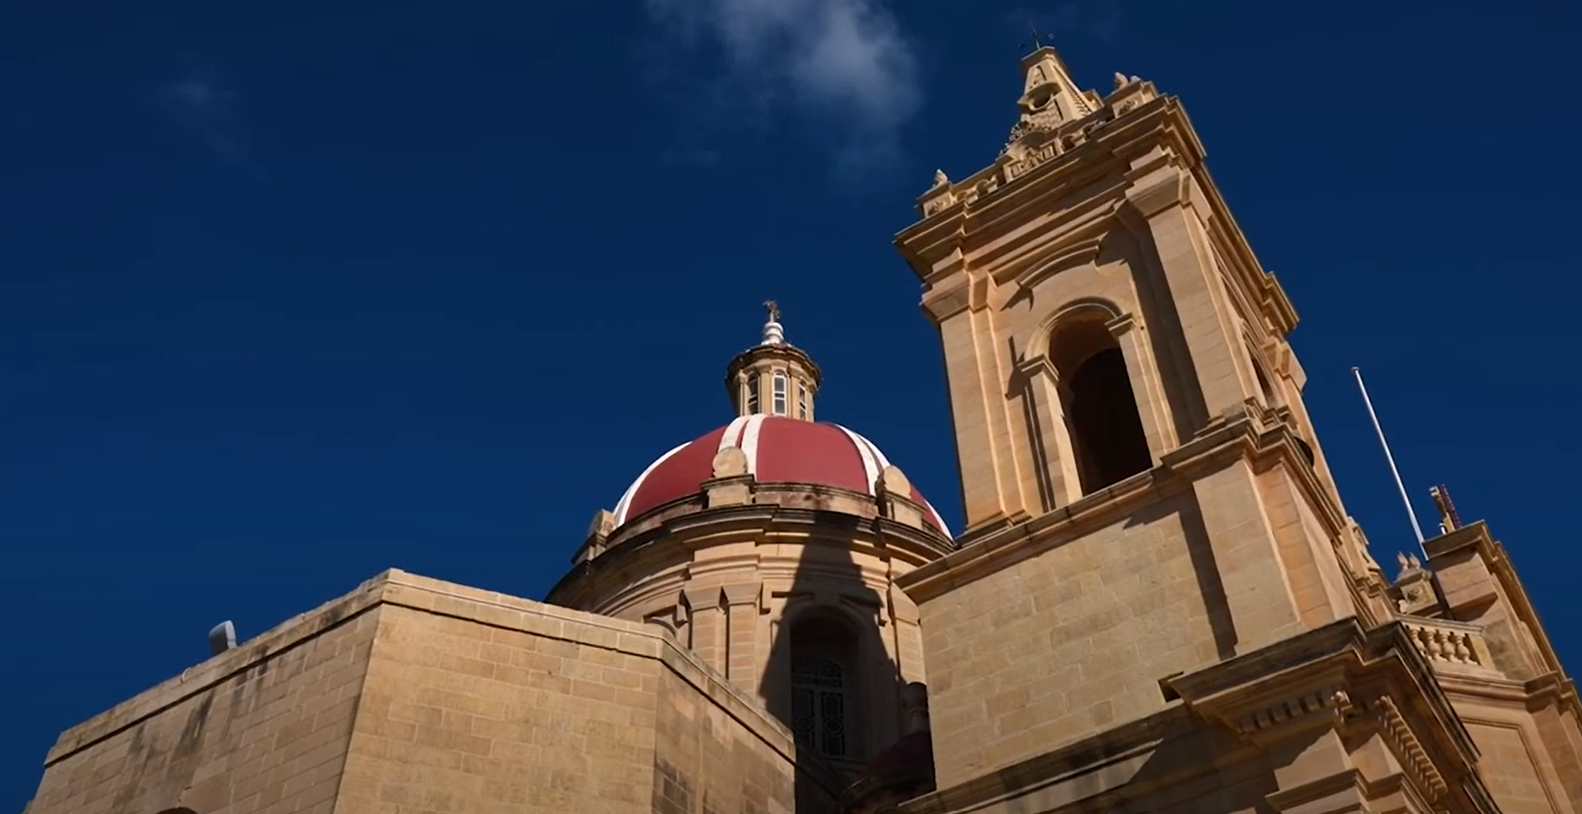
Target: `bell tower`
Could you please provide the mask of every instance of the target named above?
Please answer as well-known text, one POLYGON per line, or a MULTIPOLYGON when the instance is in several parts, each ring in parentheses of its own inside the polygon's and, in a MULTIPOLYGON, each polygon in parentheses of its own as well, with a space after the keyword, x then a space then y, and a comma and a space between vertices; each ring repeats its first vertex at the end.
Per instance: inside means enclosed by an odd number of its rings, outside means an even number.
POLYGON ((1211 550, 1230 650, 1238 653, 1342 617, 1383 611, 1383 581, 1340 501, 1301 399, 1304 374, 1286 339, 1297 316, 1275 277, 1261 267, 1204 166, 1204 151, 1178 99, 1161 94, 1151 82, 1118 74, 1108 96, 1079 89, 1055 49, 1043 46, 1023 60, 1019 116, 995 161, 957 183, 940 171, 918 202, 922 220, 898 235, 897 246, 924 284, 923 307, 942 335, 967 521, 963 545, 1017 526, 1071 536, 1101 517, 1119 518, 1182 500, 1211 550))
POLYGON ((1492 538, 1446 514, 1445 534, 1424 544, 1427 562, 1404 558, 1403 573, 1389 586, 1343 506, 1303 403, 1304 373, 1287 340, 1298 319, 1281 286, 1256 258, 1205 166, 1205 152, 1180 102, 1137 77, 1117 74, 1108 95, 1082 90, 1054 49, 1041 47, 1023 60, 1018 116, 997 158, 959 182, 939 171, 917 203, 922 218, 895 239, 923 286, 923 309, 941 333, 967 525, 956 550, 894 581, 920 609, 938 796, 917 811, 1047 810, 1112 807, 1151 811, 1422 812, 1582 811, 1550 802, 1566 795, 1560 778, 1579 776, 1576 691, 1544 642, 1537 618, 1492 538), (1562 690, 1507 702, 1503 687, 1538 687, 1534 671, 1562 690), (1498 719, 1497 705, 1543 712, 1498 719))

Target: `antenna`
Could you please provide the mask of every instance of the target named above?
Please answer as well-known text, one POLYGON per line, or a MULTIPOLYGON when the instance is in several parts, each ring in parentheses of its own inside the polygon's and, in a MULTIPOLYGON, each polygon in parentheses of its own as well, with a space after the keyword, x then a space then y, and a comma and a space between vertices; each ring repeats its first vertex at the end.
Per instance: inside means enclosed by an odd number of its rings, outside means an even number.
POLYGON ((208 634, 208 640, 212 655, 217 656, 237 646, 235 627, 232 621, 227 620, 214 627, 208 634))
POLYGON ((1419 522, 1411 503, 1363 380, 1359 368, 1354 366, 1351 369, 1382 448, 1399 493, 1411 522, 1419 547, 1423 549, 1424 537, 1419 522))
POLYGON ((1430 493, 1440 513, 1443 533, 1448 533, 1464 526, 1453 503, 1447 485, 1438 485, 1430 488, 1430 493))

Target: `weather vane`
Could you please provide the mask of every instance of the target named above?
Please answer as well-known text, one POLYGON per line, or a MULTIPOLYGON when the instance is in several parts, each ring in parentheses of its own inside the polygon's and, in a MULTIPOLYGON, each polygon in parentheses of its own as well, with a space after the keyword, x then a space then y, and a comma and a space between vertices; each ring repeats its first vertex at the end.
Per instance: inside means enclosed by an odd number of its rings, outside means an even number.
POLYGON ((773 300, 766 300, 763 304, 768 313, 769 322, 778 322, 781 314, 778 304, 773 300))
POLYGON ((1035 51, 1043 48, 1042 38, 1036 27, 1032 18, 1028 18, 1028 26, 1031 32, 1032 38, 1032 45, 1035 51))

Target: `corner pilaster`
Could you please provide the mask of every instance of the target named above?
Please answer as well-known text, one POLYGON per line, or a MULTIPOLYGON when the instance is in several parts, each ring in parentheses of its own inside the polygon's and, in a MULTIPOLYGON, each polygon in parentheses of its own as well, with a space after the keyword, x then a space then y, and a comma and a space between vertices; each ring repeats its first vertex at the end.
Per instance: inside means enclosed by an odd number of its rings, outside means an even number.
POLYGON ((1156 152, 1133 164, 1127 200, 1146 225, 1174 309, 1177 314, 1206 414, 1212 417, 1242 402, 1248 394, 1237 366, 1237 352, 1229 340, 1240 335, 1231 318, 1223 281, 1206 247, 1199 245, 1190 218, 1189 198, 1192 178, 1170 162, 1169 155, 1156 152))

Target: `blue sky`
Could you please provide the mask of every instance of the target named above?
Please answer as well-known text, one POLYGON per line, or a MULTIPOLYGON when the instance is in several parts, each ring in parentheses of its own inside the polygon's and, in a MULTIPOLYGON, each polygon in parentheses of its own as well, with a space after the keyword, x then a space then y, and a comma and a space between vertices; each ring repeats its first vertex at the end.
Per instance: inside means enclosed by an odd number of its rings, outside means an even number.
POLYGON ((249 637, 392 566, 536 598, 561 574, 589 523, 654 456, 729 419, 722 365, 756 337, 764 298, 780 300, 791 340, 812 352, 827 374, 819 414, 867 433, 960 525, 954 454, 936 335, 918 310, 918 284, 889 244, 937 166, 958 178, 991 162, 1013 120, 1029 17, 1051 36, 1082 83, 1106 91, 1115 70, 1139 75, 1182 97, 1209 150, 1211 170, 1266 267, 1278 273, 1304 320, 1292 339, 1309 374, 1308 400, 1345 497, 1386 563, 1414 542, 1347 369, 1362 366, 1425 524, 1433 518, 1426 487, 1447 482, 1466 518, 1486 518, 1508 546, 1565 658, 1582 659, 1572 588, 1571 467, 1579 455, 1573 303, 1582 295, 1570 231, 1580 215, 1568 47, 1578 12, 1544 2, 995 2, 980 0, 650 0, 646 3, 62 3, 8 3, 0 14, 0 381, 0 648, 15 660, 4 681, 14 703, 0 750, 0 811, 21 809, 56 733, 205 658, 207 628, 228 617, 249 637))

